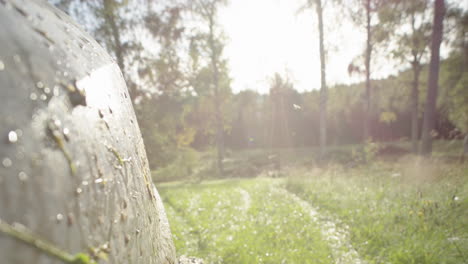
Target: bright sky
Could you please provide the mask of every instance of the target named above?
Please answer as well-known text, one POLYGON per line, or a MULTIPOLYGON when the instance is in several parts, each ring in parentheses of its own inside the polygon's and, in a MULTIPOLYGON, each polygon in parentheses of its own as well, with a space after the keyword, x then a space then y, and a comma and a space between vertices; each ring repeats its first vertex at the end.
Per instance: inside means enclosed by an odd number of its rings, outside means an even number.
MULTIPOLYGON (((229 39, 224 54, 229 61, 233 83, 232 87, 235 92, 246 89, 251 89, 263 92, 268 92, 268 78, 276 72, 287 73, 294 82, 296 90, 302 91, 320 88, 320 63, 318 43, 317 19, 313 10, 305 11, 297 15, 297 10, 305 0, 232 0, 229 6, 220 12, 220 23, 229 39)), ((327 67, 328 73, 327 80, 329 84, 340 83, 349 83, 357 77, 351 79, 347 72, 347 68, 352 59, 362 52, 365 39, 365 35, 348 23, 342 23, 339 27, 342 36, 329 40, 334 45, 328 46, 330 53, 327 67)), ((336 19, 328 15, 326 19, 333 22, 336 27, 336 19)))
MULTIPOLYGON (((315 10, 310 10, 297 14, 297 11, 306 0, 230 0, 230 5, 219 12, 220 23, 229 40, 223 54, 229 61, 233 81, 232 88, 234 92, 246 89, 252 89, 264 93, 268 93, 268 80, 275 72, 288 73, 295 85, 295 89, 301 91, 315 89, 320 87, 318 36, 317 21, 315 10)), ((357 56, 363 54, 365 46, 365 32, 357 28, 349 21, 339 21, 345 11, 336 11, 333 15, 331 6, 326 6, 324 21, 326 29, 326 47, 329 53, 327 61, 327 83, 331 85, 339 83, 349 83, 364 80, 358 76, 349 77, 347 70, 349 63, 357 56)), ((397 72, 397 67, 385 61, 379 60, 372 70, 372 78, 380 78, 397 72)), ((450 0, 450 4, 457 4, 466 9, 468 8, 468 0, 463 5, 456 0, 450 0)))

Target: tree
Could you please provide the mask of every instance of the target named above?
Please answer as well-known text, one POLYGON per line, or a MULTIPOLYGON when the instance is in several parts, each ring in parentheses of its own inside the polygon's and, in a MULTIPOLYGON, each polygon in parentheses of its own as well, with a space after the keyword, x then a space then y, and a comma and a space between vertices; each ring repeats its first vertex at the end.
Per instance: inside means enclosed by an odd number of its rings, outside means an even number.
POLYGON ((233 97, 234 107, 233 113, 237 115, 232 123, 232 129, 230 135, 231 143, 232 147, 239 149, 240 148, 246 148, 251 146, 256 145, 260 142, 259 138, 258 133, 256 133, 259 129, 260 121, 258 117, 258 108, 257 103, 260 96, 257 92, 250 90, 246 90, 240 92, 233 97))
POLYGON ((72 0, 48 0, 68 13, 86 29, 114 57, 121 70, 130 91, 130 97, 134 100, 146 93, 165 92, 177 93, 177 90, 182 89, 184 76, 180 68, 180 50, 176 50, 183 37, 184 27, 181 16, 184 10, 184 1, 179 1, 168 3, 150 0, 96 0, 92 1, 72 0))
POLYGON ((450 103, 449 116, 450 120, 454 122, 457 127, 465 135, 464 144, 462 157, 468 155, 468 72, 464 72, 462 76, 455 86, 451 89, 450 93, 451 97, 450 103))
POLYGON ((272 158, 275 165, 275 170, 281 170, 282 155, 279 148, 288 148, 292 146, 294 133, 294 129, 292 126, 292 115, 291 113, 294 108, 299 108, 300 106, 296 104, 291 100, 295 91, 293 85, 288 76, 282 77, 279 73, 275 73, 273 77, 270 79, 269 102, 269 116, 267 120, 267 131, 266 135, 268 139, 267 143, 272 152, 270 157, 272 158), (277 151, 273 151, 274 147, 277 151))
POLYGON ((291 101, 293 92, 295 92, 292 83, 288 77, 283 77, 278 73, 276 73, 270 80, 270 88, 269 92, 270 102, 270 109, 269 113, 270 115, 268 129, 268 143, 270 148, 283 148, 292 146, 292 128, 291 123, 292 119, 291 110, 296 107, 300 107, 299 105, 295 104, 291 101))
POLYGON ((446 70, 444 86, 450 96, 445 100, 449 118, 465 136, 462 157, 462 161, 468 153, 468 40, 468 12, 458 8, 454 8, 447 11, 448 25, 449 29, 452 29, 454 38, 452 42, 453 50, 451 55, 446 61, 448 65, 446 70))
POLYGON ((427 156, 431 154, 432 150, 432 131, 434 127, 438 86, 440 57, 440 49, 443 33, 443 21, 445 13, 445 5, 444 0, 436 0, 434 4, 434 17, 431 41, 431 56, 429 68, 428 88, 427 97, 424 115, 422 135, 421 154, 427 156))
POLYGON ((149 32, 149 37, 153 40, 146 49, 143 56, 140 56, 138 71, 141 86, 150 87, 154 90, 150 93, 164 94, 172 96, 180 96, 183 89, 187 87, 187 77, 183 69, 184 65, 181 58, 186 49, 182 44, 186 39, 187 35, 183 18, 183 14, 187 11, 184 5, 180 3, 163 4, 158 1, 148 1, 146 12, 144 16, 144 28, 149 32), (149 50, 156 50, 156 52, 149 52, 149 50))
POLYGON ((325 155, 325 151, 327 143, 327 137, 326 139, 327 131, 327 96, 326 73, 326 67, 324 43, 323 15, 323 11, 322 4, 321 0, 316 0, 316 10, 318 19, 319 35, 320 63, 321 61, 321 78, 320 101, 320 120, 319 124, 320 134, 320 154, 322 157, 325 155))
POLYGON ((396 0, 389 2, 390 8, 383 19, 388 24, 395 23, 393 31, 393 38, 397 47, 393 52, 394 57, 410 63, 413 74, 413 78, 411 84, 410 106, 411 112, 411 134, 412 150, 415 155, 418 151, 419 131, 418 127, 419 121, 419 90, 420 76, 422 68, 422 64, 429 44, 431 23, 427 21, 428 17, 427 13, 429 2, 428 0, 423 0, 403 1, 396 0), (410 27, 409 31, 402 29, 409 24, 410 27))
POLYGON ((110 37, 106 37, 108 44, 110 50, 114 52, 117 63, 123 74, 125 79, 126 72, 125 71, 124 56, 124 52, 123 43, 121 39, 121 33, 122 25, 117 26, 118 8, 124 4, 113 0, 103 0, 103 7, 101 11, 105 22, 103 25, 103 30, 110 37))
MULTIPOLYGON (((370 122, 372 98, 371 75, 371 63, 374 46, 380 39, 375 38, 376 25, 378 25, 378 12, 381 6, 386 1, 380 0, 356 0, 359 4, 357 10, 355 9, 354 0, 351 9, 351 18, 357 25, 365 28, 366 34, 366 45, 364 58, 365 88, 364 102, 363 127, 363 142, 369 139, 371 135, 370 128, 370 122), (365 14, 362 14, 363 10, 365 14)), ((349 69, 350 72, 356 71, 360 71, 358 66, 350 64, 349 69)), ((379 37, 380 38, 385 34, 380 34, 379 37)))
POLYGON ((91 33, 96 40, 113 56, 122 72, 129 89, 131 98, 136 97, 136 86, 135 82, 132 78, 131 61, 133 61, 132 55, 138 54, 140 52, 130 52, 133 50, 141 50, 141 46, 133 34, 136 26, 141 17, 141 12, 131 8, 136 2, 112 0, 80 1, 82 0, 48 0, 64 11, 69 14, 84 27, 87 31, 91 33))
POLYGON ((326 80, 326 54, 324 46, 324 36, 323 13, 323 9, 322 0, 308 0, 308 1, 305 7, 311 8, 314 4, 316 8, 316 13, 318 22, 319 40, 320 66, 321 64, 320 71, 321 80, 320 97, 319 131, 320 139, 319 137, 320 155, 322 159, 325 154, 327 142, 327 100, 328 94, 326 80))
POLYGON ((202 35, 207 47, 211 72, 211 81, 210 85, 212 89, 212 98, 214 107, 214 111, 216 132, 217 160, 217 167, 219 175, 223 175, 224 171, 223 163, 224 157, 224 125, 222 107, 222 93, 220 85, 220 69, 222 62, 221 56, 224 45, 221 41, 221 34, 218 30, 217 15, 219 6, 227 4, 227 0, 200 0, 192 2, 192 9, 194 14, 198 15, 208 28, 207 32, 202 35))

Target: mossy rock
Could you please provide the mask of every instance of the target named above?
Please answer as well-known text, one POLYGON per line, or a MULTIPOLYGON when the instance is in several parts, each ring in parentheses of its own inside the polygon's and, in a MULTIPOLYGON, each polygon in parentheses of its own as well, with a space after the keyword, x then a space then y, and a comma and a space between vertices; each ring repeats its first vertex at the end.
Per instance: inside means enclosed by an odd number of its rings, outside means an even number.
MULTIPOLYGON (((65 14, 43 1, 35 0, 1 0, 0 5, 0 99, 0 219, 10 224, 17 223, 26 227, 40 238, 72 254, 83 252, 94 258, 100 263, 175 263, 175 252, 167 220, 161 200, 152 182, 142 138, 126 86, 119 68, 105 51, 65 14)), ((43 252, 0 233, 0 254, 2 263, 17 264, 38 264, 61 263, 43 252)))

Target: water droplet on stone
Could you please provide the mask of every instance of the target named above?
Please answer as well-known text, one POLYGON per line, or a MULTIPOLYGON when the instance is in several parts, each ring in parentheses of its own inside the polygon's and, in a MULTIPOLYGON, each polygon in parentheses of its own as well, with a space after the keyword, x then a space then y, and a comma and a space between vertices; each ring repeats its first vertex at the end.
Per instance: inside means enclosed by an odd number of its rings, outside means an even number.
POLYGON ((78 194, 78 195, 82 193, 83 190, 81 188, 77 188, 76 190, 76 194, 78 194))
POLYGON ((54 86, 53 91, 53 95, 55 96, 59 96, 59 87, 58 86, 54 86))
POLYGON ((85 186, 86 186, 90 183, 87 181, 82 181, 82 185, 85 186))
POLYGON ((8 168, 12 166, 12 160, 9 158, 4 158, 2 162, 2 165, 6 168, 8 168))
POLYGON ((37 100, 38 98, 36 93, 31 93, 30 95, 30 99, 33 101, 37 100))
POLYGON ((14 131, 10 131, 8 134, 8 141, 11 143, 16 143, 18 140, 18 134, 14 131))
POLYGON ((44 89, 44 93, 49 94, 51 91, 52 90, 48 87, 45 87, 44 89))
POLYGON ((47 96, 44 94, 43 93, 40 97, 41 100, 43 101, 47 100, 47 96))
POLYGON ((60 120, 59 119, 55 119, 54 121, 54 125, 57 127, 61 127, 62 124, 60 120))
POLYGON ((59 213, 59 214, 56 215, 56 218, 57 222, 61 222, 63 219, 63 215, 59 213))
POLYGON ((26 172, 20 171, 22 172, 19 172, 18 176, 19 180, 23 182, 27 181, 29 177, 28 174, 24 173, 26 172))
POLYGON ((44 88, 44 84, 40 81, 39 80, 36 84, 36 87, 40 89, 44 88))
POLYGON ((3 61, 0 60, 0 71, 3 71, 5 68, 5 63, 4 65, 3 61))

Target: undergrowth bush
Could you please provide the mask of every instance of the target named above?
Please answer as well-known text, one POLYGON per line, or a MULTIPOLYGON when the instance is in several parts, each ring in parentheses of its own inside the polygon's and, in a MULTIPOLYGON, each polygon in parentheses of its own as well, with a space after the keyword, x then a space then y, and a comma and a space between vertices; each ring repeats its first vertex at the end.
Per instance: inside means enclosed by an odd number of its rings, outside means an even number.
POLYGON ((195 178, 198 172, 202 168, 201 159, 201 154, 193 149, 191 148, 183 148, 177 150, 176 157, 170 164, 164 167, 160 168, 153 172, 153 180, 157 182, 172 181, 180 180, 185 179, 191 179, 195 178))

